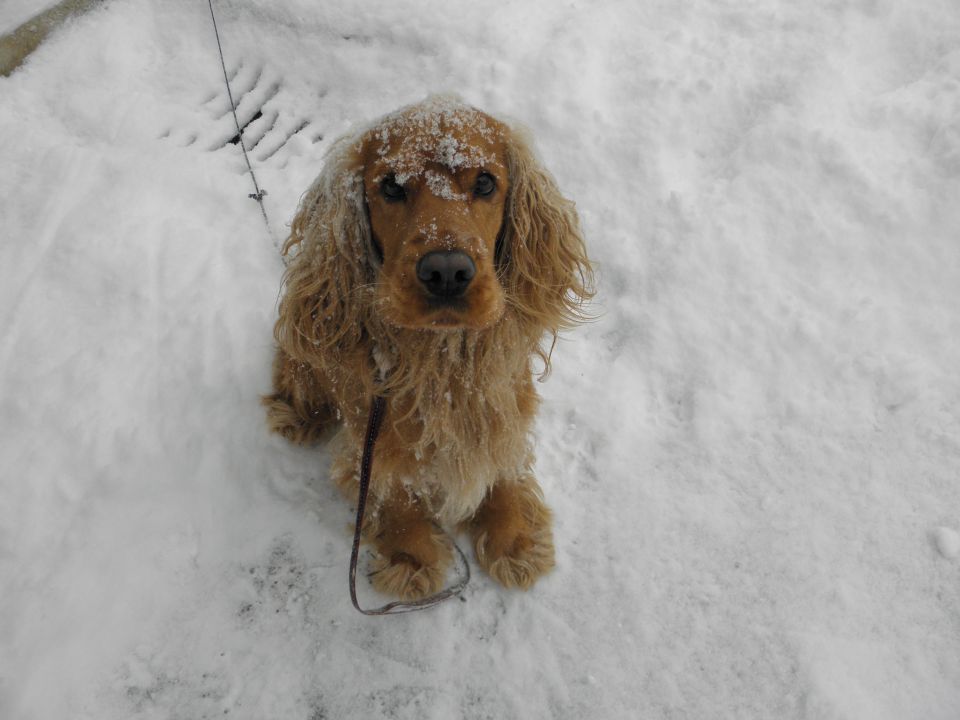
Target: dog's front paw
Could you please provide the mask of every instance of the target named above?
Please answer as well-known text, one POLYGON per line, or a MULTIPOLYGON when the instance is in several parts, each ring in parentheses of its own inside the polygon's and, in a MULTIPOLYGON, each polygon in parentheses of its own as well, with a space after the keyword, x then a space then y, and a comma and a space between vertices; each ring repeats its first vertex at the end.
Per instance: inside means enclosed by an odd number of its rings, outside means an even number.
POLYGON ((547 528, 546 532, 521 533, 509 538, 497 538, 489 533, 482 533, 475 538, 475 551, 479 563, 491 577, 507 588, 529 589, 540 577, 548 572, 555 566, 554 549, 551 534, 547 528))
POLYGON ((550 571, 555 565, 550 512, 543 502, 538 486, 532 482, 496 485, 471 524, 475 552, 478 562, 490 576, 506 587, 528 589, 543 575, 550 571))
POLYGON ((379 535, 374 542, 378 552, 373 562, 371 580, 374 587, 379 592, 405 600, 417 600, 440 591, 452 560, 452 548, 449 539, 430 523, 422 522, 413 527, 390 530, 379 535))
POLYGON ((398 553, 389 558, 380 555, 374 560, 371 578, 374 588, 381 593, 405 600, 417 600, 440 591, 446 574, 446 568, 435 564, 424 564, 413 556, 403 553, 398 553))

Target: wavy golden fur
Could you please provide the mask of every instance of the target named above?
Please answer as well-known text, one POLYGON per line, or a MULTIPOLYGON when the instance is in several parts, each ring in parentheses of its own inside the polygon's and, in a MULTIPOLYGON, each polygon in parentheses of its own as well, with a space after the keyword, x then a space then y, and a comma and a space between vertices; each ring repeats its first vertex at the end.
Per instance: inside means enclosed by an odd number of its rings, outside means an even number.
POLYGON ((546 374, 556 333, 584 319, 582 305, 592 294, 592 273, 574 208, 536 158, 524 134, 487 115, 448 98, 434 98, 391 114, 332 146, 322 172, 302 200, 283 251, 290 259, 274 335, 279 346, 274 366, 274 393, 265 398, 271 428, 296 443, 314 442, 339 421, 333 472, 337 483, 351 498, 356 497, 358 468, 366 417, 375 392, 388 398, 388 412, 378 444, 371 489, 374 510, 363 531, 377 552, 375 587, 408 600, 439 590, 452 556, 449 541, 437 526, 460 526, 470 531, 479 563, 504 585, 526 588, 554 565, 550 515, 532 471, 531 425, 539 401, 532 380, 533 358, 539 356, 546 374), (439 274, 423 270, 426 257, 469 257, 467 288, 436 287, 438 278, 449 279, 441 259, 439 274))

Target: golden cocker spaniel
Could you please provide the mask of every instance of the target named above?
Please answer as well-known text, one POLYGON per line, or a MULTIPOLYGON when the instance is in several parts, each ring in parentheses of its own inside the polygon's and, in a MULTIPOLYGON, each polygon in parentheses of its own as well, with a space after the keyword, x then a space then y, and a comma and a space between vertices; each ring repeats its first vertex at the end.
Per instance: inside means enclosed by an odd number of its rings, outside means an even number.
POLYGON ((376 551, 373 584, 380 592, 414 600, 440 590, 452 558, 451 542, 441 527, 463 529, 470 533, 479 565, 506 587, 528 588, 554 565, 551 516, 533 472, 531 427, 539 401, 532 379, 534 355, 549 369, 550 349, 558 331, 583 319, 582 305, 592 294, 592 273, 574 208, 534 156, 523 133, 450 97, 433 97, 382 118, 362 131, 340 139, 331 149, 322 172, 302 200, 283 251, 290 257, 275 333, 278 346, 273 372, 274 393, 265 398, 271 428, 297 444, 313 442, 338 422, 333 467, 334 480, 349 497, 355 498, 367 416, 374 394, 387 397, 387 409, 370 487, 372 509, 362 533, 376 551))

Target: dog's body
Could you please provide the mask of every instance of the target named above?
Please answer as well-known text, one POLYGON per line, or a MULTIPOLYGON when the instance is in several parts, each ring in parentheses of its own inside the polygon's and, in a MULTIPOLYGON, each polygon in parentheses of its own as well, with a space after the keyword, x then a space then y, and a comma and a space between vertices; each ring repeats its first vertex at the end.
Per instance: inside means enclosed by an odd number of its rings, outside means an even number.
POLYGON ((312 442, 339 420, 334 477, 349 497, 356 498, 359 460, 368 411, 374 394, 386 396, 389 407, 378 444, 371 489, 374 510, 362 530, 378 552, 373 582, 379 590, 411 600, 439 590, 452 557, 450 541, 437 525, 469 529, 480 564, 503 585, 527 588, 554 565, 550 515, 532 471, 531 425, 539 402, 532 380, 532 359, 538 355, 550 366, 541 339, 582 318, 580 304, 589 297, 591 273, 574 211, 515 131, 487 115, 447 98, 434 98, 388 116, 365 131, 341 140, 333 147, 323 171, 301 203, 285 251, 292 254, 275 334, 279 345, 274 367, 274 393, 265 399, 272 428, 294 442, 312 442))

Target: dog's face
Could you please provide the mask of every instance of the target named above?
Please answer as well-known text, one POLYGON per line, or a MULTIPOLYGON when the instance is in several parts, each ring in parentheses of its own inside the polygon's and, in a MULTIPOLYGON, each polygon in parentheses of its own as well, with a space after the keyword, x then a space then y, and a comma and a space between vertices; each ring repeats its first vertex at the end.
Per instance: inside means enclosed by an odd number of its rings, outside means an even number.
POLYGON ((440 107, 419 106, 384 120, 364 135, 360 148, 365 196, 375 253, 380 261, 376 301, 384 318, 396 326, 421 329, 486 328, 495 323, 504 312, 504 294, 497 276, 497 244, 504 221, 509 182, 507 158, 507 129, 498 121, 474 109, 461 105, 440 107))

